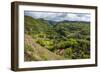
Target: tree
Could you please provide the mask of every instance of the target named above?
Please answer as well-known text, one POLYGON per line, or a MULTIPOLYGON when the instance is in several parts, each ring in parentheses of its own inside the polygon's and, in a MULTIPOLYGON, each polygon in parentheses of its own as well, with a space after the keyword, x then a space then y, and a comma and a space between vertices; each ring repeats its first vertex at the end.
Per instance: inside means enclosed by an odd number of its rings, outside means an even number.
POLYGON ((73 49, 78 47, 79 45, 76 39, 70 38, 71 39, 67 39, 66 42, 66 47, 73 48, 73 49))
POLYGON ((64 53, 64 57, 67 59, 72 59, 73 51, 72 53, 72 48, 66 48, 64 53))

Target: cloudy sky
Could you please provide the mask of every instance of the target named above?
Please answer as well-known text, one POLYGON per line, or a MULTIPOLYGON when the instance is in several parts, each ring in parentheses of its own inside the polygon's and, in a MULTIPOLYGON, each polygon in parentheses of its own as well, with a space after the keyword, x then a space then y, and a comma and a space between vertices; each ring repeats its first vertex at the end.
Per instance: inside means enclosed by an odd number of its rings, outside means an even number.
POLYGON ((30 16, 34 18, 42 18, 46 20, 51 20, 60 22, 59 21, 69 20, 67 21, 83 21, 90 22, 90 18, 91 18, 89 13, 75 13, 61 12, 46 12, 32 11, 24 11, 24 15, 26 16, 30 16))

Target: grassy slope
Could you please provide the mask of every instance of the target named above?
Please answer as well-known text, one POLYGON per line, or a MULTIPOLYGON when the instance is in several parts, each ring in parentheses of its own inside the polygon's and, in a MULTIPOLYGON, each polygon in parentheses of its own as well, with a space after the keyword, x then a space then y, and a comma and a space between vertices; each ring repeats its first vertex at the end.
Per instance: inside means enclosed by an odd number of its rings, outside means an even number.
POLYGON ((60 60, 60 59, 63 59, 64 58, 58 55, 56 55, 55 53, 53 53, 48 50, 47 49, 39 45, 39 44, 36 43, 35 40, 31 36, 28 35, 25 35, 25 45, 27 45, 31 47, 33 51, 25 51, 25 61, 27 61, 28 59, 29 58, 29 62, 30 60, 33 61, 33 60, 38 61, 39 60, 39 61, 41 60, 42 61, 42 60, 60 60), (29 57, 30 57, 30 58, 29 57), (26 58, 27 58, 27 59, 26 58))
POLYGON ((27 16, 25 16, 25 28, 30 30, 27 30, 31 32, 31 30, 35 30, 33 31, 37 33, 38 32, 44 31, 43 32, 50 29, 50 25, 48 28, 49 23, 48 22, 41 19, 35 19, 31 17, 27 16))

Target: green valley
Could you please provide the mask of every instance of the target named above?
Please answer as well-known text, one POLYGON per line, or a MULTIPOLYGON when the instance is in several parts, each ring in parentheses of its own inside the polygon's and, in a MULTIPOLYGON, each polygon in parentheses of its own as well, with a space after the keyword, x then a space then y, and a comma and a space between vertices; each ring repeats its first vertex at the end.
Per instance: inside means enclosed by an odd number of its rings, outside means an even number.
POLYGON ((36 61, 53 60, 62 60, 67 59, 65 60, 70 59, 85 59, 90 58, 90 22, 74 21, 60 21, 58 22, 54 21, 46 20, 42 18, 38 18, 38 19, 28 16, 24 16, 24 26, 25 42, 24 40, 25 44, 24 48, 25 61, 36 61))

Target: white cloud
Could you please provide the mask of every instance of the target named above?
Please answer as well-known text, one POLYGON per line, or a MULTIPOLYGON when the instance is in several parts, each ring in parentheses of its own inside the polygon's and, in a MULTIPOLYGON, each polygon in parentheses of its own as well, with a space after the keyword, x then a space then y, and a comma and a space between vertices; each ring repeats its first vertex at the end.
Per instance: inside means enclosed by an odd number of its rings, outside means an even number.
POLYGON ((76 14, 70 13, 69 14, 68 13, 66 17, 69 21, 70 20, 74 21, 78 19, 78 16, 76 14))
POLYGON ((32 16, 34 18, 42 18, 46 20, 60 21, 66 20, 73 21, 90 21, 90 14, 84 13, 66 13, 68 12, 65 13, 61 12, 63 13, 59 12, 39 12, 29 11, 25 11, 25 13, 23 14, 30 16, 32 16))

